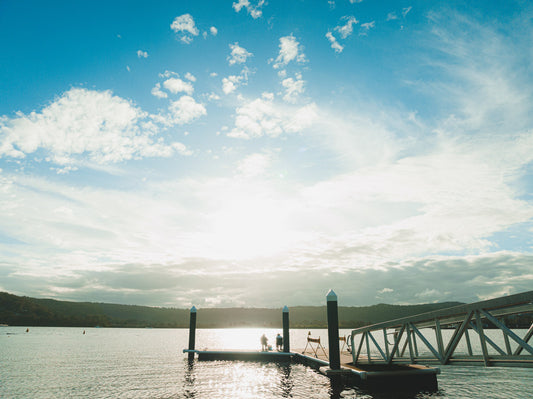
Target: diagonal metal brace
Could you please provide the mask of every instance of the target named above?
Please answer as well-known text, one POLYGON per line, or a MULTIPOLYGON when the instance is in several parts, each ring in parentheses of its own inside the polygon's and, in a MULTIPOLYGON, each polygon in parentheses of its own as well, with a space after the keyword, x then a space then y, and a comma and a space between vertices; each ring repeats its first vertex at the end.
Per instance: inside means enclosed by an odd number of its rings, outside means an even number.
POLYGON ((533 348, 513 332, 488 312, 484 310, 481 310, 481 313, 495 325, 499 328, 523 348, 527 351, 533 354, 533 348))
POLYGON ((443 360, 443 359, 440 353, 434 349, 434 348, 419 330, 414 324, 410 323, 411 328, 419 337, 422 341, 433 354, 442 364, 443 360))

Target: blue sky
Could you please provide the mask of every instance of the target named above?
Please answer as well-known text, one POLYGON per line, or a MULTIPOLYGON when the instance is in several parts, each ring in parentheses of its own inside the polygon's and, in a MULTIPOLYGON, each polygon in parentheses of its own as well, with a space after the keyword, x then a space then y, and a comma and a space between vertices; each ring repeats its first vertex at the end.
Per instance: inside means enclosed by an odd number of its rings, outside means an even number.
POLYGON ((321 1, 184 1, 48 2, 0 1, 0 290, 31 296, 163 306, 272 306, 321 304, 329 288, 336 290, 342 306, 380 303, 416 303, 453 300, 472 301, 529 290, 533 283, 533 159, 532 60, 533 7, 525 1, 404 1, 341 0, 321 1))

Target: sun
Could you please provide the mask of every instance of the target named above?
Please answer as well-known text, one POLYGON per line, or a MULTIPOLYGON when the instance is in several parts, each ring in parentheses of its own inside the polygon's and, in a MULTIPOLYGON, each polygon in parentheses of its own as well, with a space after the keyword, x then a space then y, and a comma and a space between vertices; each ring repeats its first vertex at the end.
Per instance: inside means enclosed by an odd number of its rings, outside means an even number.
POLYGON ((214 242, 210 243, 219 254, 226 257, 239 259, 272 255, 288 247, 290 242, 290 234, 287 223, 287 216, 283 206, 277 201, 261 199, 247 200, 234 198, 222 206, 212 217, 212 226, 211 231, 214 242))

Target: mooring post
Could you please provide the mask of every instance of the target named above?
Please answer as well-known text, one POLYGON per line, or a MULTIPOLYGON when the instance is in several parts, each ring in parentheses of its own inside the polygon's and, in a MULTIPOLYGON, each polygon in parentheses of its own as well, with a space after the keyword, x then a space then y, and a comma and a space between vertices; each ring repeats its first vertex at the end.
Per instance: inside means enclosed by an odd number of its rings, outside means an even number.
MULTIPOLYGON (((197 311, 195 307, 193 306, 190 311, 190 318, 189 339, 189 345, 188 349, 192 351, 196 350, 195 349, 195 337, 196 325, 197 311)), ((188 357, 189 361, 193 360, 194 358, 194 352, 189 352, 188 357)))
POLYGON ((340 370, 340 358, 339 341, 338 318, 338 307, 337 296, 331 288, 327 295, 327 308, 328 330, 329 354, 329 366, 331 370, 340 370))
POLYGON ((282 313, 283 333, 283 352, 290 352, 290 346, 289 325, 289 310, 287 306, 286 305, 283 309, 282 313))

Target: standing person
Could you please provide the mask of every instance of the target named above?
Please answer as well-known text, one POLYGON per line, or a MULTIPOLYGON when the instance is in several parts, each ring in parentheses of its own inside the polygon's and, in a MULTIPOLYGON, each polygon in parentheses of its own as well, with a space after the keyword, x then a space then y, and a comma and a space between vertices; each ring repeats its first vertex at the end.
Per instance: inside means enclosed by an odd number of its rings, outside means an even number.
POLYGON ((279 332, 276 337, 276 347, 278 351, 282 351, 283 343, 283 337, 282 337, 279 332))
POLYGON ((262 350, 263 351, 268 351, 268 338, 263 334, 260 339, 261 340, 262 350))

